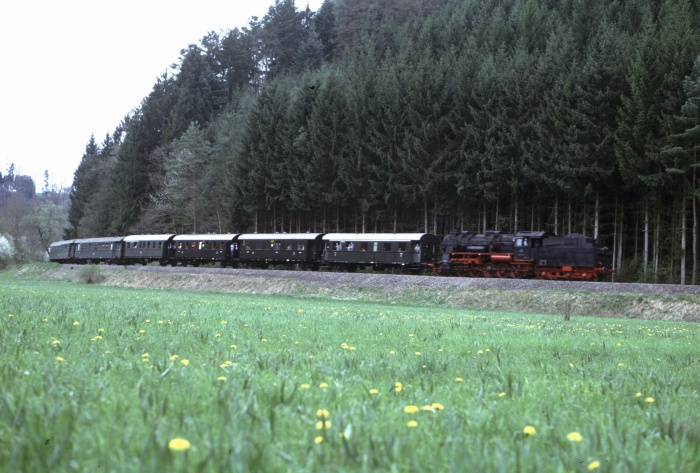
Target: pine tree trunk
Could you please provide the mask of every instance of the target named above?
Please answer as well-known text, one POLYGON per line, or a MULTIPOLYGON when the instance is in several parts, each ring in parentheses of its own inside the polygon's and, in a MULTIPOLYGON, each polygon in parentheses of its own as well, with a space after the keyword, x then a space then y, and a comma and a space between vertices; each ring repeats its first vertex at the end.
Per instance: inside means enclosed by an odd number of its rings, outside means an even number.
POLYGON ((645 202, 644 219, 644 235, 643 258, 643 271, 646 276, 646 272, 647 274, 649 243, 649 217, 648 202, 645 202))
POLYGON ((685 286, 686 272, 686 217, 685 219, 686 210, 685 195, 682 194, 681 197, 682 201, 681 210, 681 243, 680 276, 680 284, 685 286))
POLYGON ((597 241, 598 240, 599 228, 599 195, 597 190, 596 192, 595 206, 594 215, 594 234, 593 238, 597 241))
MULTIPOLYGON (((697 284, 697 273, 698 251, 698 229, 697 208, 696 185, 696 167, 693 167, 693 172, 692 193, 693 230, 692 243, 693 247, 692 251, 693 255, 692 278, 692 283, 693 285, 697 284)), ((696 158, 694 162, 698 162, 696 158)))

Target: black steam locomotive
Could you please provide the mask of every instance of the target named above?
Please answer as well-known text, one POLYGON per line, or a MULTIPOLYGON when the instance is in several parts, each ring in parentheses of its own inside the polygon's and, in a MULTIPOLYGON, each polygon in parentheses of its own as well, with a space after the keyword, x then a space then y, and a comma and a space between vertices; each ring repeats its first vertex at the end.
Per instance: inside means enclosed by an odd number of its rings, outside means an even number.
POLYGON ((570 280, 605 280, 612 272, 612 254, 609 249, 596 243, 594 239, 581 234, 571 234, 560 238, 549 232, 522 231, 515 234, 508 234, 496 231, 490 231, 480 234, 455 229, 443 239, 444 251, 440 262, 431 265, 436 274, 478 277, 565 279, 570 280))
POLYGON ((368 234, 346 233, 234 234, 204 234, 182 235, 169 234, 125 236, 68 240, 51 243, 49 250, 49 261, 76 264, 99 263, 126 265, 156 263, 163 265, 196 266, 213 263, 221 266, 258 268, 281 267, 317 270, 321 269, 353 271, 368 268, 375 270, 391 269, 416 274, 427 271, 440 275, 478 277, 566 279, 573 280, 602 280, 611 274, 612 253, 587 236, 576 234, 560 237, 548 232, 521 232, 510 234, 494 231, 478 234, 467 231, 455 230, 444 237, 442 253, 439 238, 433 234, 412 233, 368 234))

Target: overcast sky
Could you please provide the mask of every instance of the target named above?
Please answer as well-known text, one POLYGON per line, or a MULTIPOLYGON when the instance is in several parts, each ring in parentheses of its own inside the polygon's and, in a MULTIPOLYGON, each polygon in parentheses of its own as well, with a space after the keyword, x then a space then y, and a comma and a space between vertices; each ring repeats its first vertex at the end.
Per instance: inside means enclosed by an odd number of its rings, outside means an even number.
MULTIPOLYGON (((52 184, 69 186, 92 133, 101 144, 106 135, 112 133, 121 120, 149 94, 157 78, 178 60, 180 50, 200 40, 209 31, 228 30, 246 25, 252 16, 263 17, 275 0, 4 0, 0 8, 0 43, 3 47, 0 72, 0 171, 4 176, 11 162, 15 164, 16 174, 31 175, 39 191, 43 187, 44 171, 48 170, 52 184)), ((308 6, 316 12, 324 0, 295 0, 300 10, 308 6)))

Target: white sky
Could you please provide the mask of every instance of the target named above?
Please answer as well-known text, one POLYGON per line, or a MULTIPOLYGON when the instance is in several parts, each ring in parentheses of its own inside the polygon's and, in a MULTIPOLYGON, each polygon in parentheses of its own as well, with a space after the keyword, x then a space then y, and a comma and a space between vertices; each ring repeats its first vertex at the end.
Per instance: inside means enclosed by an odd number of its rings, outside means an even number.
MULTIPOLYGON (((122 119, 149 94, 157 78, 179 60, 179 52, 190 44, 196 44, 209 31, 224 31, 247 25, 252 16, 263 17, 275 0, 4 0, 0 8, 0 42, 3 46, 0 73, 0 170, 4 176, 11 162, 15 164, 16 174, 31 175, 39 191, 43 187, 44 171, 48 169, 52 185, 69 186, 91 135, 101 144, 107 133, 111 134, 122 119)), ((297 8, 317 11, 324 0, 296 0, 297 8)))

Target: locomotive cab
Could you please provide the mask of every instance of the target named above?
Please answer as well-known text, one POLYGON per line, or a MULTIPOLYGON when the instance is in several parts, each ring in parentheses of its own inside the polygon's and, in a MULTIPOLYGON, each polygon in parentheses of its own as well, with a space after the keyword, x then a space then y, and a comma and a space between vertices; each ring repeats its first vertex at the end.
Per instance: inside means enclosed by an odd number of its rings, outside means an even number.
POLYGON ((517 261, 537 259, 543 246, 543 241, 544 239, 556 236, 550 232, 543 232, 523 231, 516 234, 513 243, 514 247, 513 252, 513 259, 517 261))

